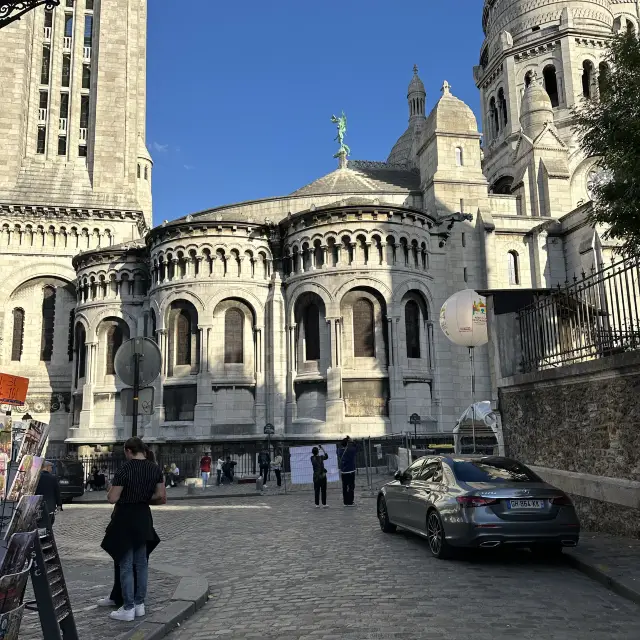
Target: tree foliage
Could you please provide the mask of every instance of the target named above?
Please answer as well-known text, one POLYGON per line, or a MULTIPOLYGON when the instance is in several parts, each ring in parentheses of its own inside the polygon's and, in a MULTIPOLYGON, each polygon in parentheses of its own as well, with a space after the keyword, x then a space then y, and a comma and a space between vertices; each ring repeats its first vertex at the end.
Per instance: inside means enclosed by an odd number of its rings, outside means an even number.
POLYGON ((593 206, 592 223, 609 225, 608 237, 621 241, 623 252, 640 251, 640 41, 633 31, 627 30, 612 38, 606 60, 608 72, 604 78, 600 78, 599 98, 586 99, 575 109, 576 127, 582 138, 582 144, 587 155, 599 157, 598 164, 604 177, 594 185, 592 192, 593 206))

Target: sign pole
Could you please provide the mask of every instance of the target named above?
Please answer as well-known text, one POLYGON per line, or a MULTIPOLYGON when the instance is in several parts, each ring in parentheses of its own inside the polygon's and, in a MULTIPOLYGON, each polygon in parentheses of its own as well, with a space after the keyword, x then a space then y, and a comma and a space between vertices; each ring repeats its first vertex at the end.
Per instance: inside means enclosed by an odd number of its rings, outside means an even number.
POLYGON ((132 430, 132 437, 137 437, 138 433, 138 414, 140 378, 140 354, 138 351, 138 345, 136 340, 136 348, 134 352, 134 369, 133 392, 133 407, 132 430))

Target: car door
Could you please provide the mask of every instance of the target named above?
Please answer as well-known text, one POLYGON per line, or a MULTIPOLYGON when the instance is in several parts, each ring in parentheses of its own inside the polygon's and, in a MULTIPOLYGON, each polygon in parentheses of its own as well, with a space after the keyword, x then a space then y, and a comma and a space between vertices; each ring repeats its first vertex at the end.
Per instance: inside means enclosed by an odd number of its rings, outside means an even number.
POLYGON ((433 489, 432 480, 434 473, 439 470, 441 476, 441 469, 439 460, 428 459, 420 471, 412 478, 407 487, 407 526, 423 531, 426 529, 426 516, 427 510, 432 501, 431 494, 433 489))
POLYGON ((420 472, 425 463, 425 458, 420 458, 406 469, 399 480, 386 486, 386 492, 387 508, 390 520, 394 523, 400 525, 408 525, 408 505, 407 494, 413 477, 417 476, 420 472))

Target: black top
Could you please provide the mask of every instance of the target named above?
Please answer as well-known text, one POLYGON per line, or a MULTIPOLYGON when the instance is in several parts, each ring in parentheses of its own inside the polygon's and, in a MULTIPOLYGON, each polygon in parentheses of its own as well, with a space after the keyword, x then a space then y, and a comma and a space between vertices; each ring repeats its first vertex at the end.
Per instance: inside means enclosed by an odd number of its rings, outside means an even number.
POLYGON ((323 452, 322 454, 316 455, 311 455, 311 461, 313 468, 313 481, 315 482, 320 481, 326 478, 327 473, 324 464, 324 460, 328 460, 329 455, 323 452))
POLYGON ((164 479, 160 467, 154 463, 147 460, 132 459, 125 463, 115 474, 112 482, 112 486, 123 487, 120 499, 118 501, 117 505, 134 504, 144 504, 148 505, 154 493, 157 484, 164 484, 164 479))
POLYGON ((62 504, 58 478, 46 471, 42 471, 35 494, 43 496, 49 514, 53 514, 58 506, 62 504))

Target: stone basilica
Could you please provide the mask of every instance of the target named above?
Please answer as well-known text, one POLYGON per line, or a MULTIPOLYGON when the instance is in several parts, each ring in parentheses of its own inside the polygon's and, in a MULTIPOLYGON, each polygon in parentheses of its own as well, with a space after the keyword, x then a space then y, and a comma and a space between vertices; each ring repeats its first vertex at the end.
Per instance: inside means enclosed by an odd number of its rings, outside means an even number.
MULTIPOLYGON (((482 27, 486 36, 474 74, 481 97, 483 138, 471 109, 454 96, 447 82, 433 110, 426 115, 426 92, 416 70, 408 88, 409 123, 385 161, 350 161, 289 195, 219 207, 152 227, 152 160, 145 146, 146 84, 146 0, 68 0, 52 13, 38 9, 0 32, 0 262, 0 371, 31 378, 26 412, 53 425, 55 447, 122 443, 131 429, 131 418, 121 417, 121 383, 114 375, 114 356, 121 343, 134 335, 154 338, 163 354, 163 370, 154 385, 154 414, 142 418, 141 431, 147 442, 185 444, 256 439, 271 422, 282 440, 333 439, 344 433, 359 436, 407 431, 409 414, 421 415, 423 431, 450 431, 471 399, 467 349, 451 345, 437 326, 442 302, 459 289, 544 289, 600 262, 610 249, 587 223, 590 184, 599 178, 592 159, 585 158, 572 129, 571 108, 582 99, 596 99, 609 70, 603 60, 607 40, 614 31, 638 26, 638 3, 615 0, 485 0, 482 27)), ((489 396, 490 371, 485 347, 477 354, 478 399, 489 396)))

